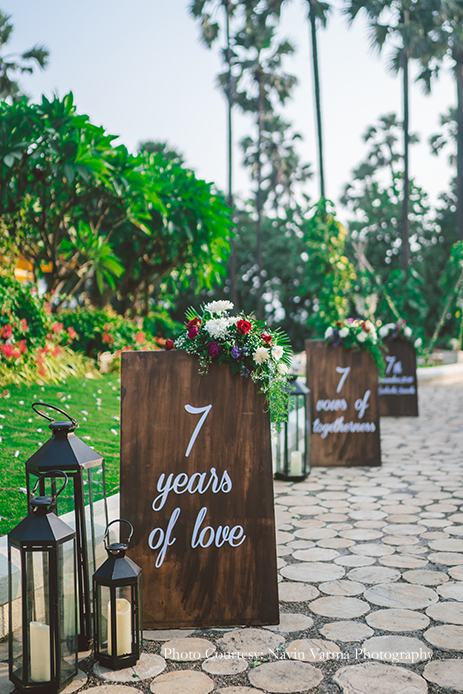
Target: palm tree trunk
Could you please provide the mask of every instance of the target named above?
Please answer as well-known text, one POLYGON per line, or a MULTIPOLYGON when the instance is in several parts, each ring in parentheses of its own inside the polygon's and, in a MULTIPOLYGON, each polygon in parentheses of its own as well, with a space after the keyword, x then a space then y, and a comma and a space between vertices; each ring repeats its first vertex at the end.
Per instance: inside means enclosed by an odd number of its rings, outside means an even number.
POLYGON ((401 267, 405 274, 408 275, 409 259, 409 203, 410 191, 409 168, 409 146, 410 142, 409 123, 409 83, 408 66, 409 60, 406 51, 403 49, 402 58, 403 86, 403 123, 404 145, 403 195, 401 226, 401 237, 402 241, 401 256, 401 267))
POLYGON ((457 220, 458 238, 463 241, 463 62, 457 61, 455 68, 457 85, 457 220))
MULTIPOLYGON (((232 117, 232 108, 233 104, 232 97, 231 51, 230 36, 230 18, 232 6, 228 0, 223 0, 226 16, 226 28, 227 56, 228 76, 227 80, 228 126, 228 188, 227 203, 232 211, 232 220, 233 218, 233 188, 232 183, 233 161, 232 117)), ((236 263, 236 244, 234 238, 231 241, 231 252, 229 264, 229 274, 231 295, 231 299, 234 304, 237 313, 239 311, 238 302, 236 276, 237 272, 236 263)))
POLYGON ((263 304, 263 289, 262 284, 263 280, 262 241, 262 165, 261 161, 262 143, 262 137, 264 125, 264 90, 260 66, 256 72, 256 77, 258 84, 258 133, 256 165, 257 184, 256 199, 256 210, 257 214, 256 227, 256 253, 257 259, 259 280, 257 308, 257 318, 262 321, 264 317, 263 304))
POLYGON ((322 122, 321 119, 321 104, 319 74, 318 55, 316 24, 316 0, 309 0, 310 8, 310 13, 309 13, 311 28, 312 61, 313 63, 314 85, 316 112, 318 144, 319 176, 320 190, 320 197, 324 199, 325 195, 324 167, 323 152, 322 122))

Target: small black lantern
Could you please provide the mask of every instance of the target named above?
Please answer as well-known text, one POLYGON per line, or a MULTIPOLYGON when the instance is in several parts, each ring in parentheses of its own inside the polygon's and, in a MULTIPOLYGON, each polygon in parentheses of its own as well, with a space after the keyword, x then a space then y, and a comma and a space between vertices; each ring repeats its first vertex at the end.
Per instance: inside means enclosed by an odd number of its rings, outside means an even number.
MULTIPOLYGON (((54 435, 26 462, 27 492, 35 482, 35 477, 56 469, 66 473, 70 482, 71 494, 59 500, 59 509, 56 501, 53 511, 60 516, 67 511, 74 513, 74 527, 76 531, 78 584, 78 606, 77 625, 79 650, 85 650, 89 646, 92 636, 92 586, 91 577, 97 566, 96 545, 101 539, 104 527, 109 523, 105 486, 104 459, 95 451, 75 435, 74 431, 78 426, 77 421, 55 406, 37 401, 31 408, 50 422, 49 427, 54 435), (47 407, 63 414, 67 421, 56 421, 37 407, 47 407)), ((56 499, 56 482, 52 473, 50 476, 51 495, 56 499)), ((45 496, 45 482, 42 476, 40 484, 40 494, 45 496)))
POLYGON ((303 481, 310 472, 310 390, 294 375, 289 378, 290 402, 287 422, 284 422, 273 445, 273 451, 275 478, 288 481, 303 481))
POLYGON ((134 666, 139 659, 142 640, 142 608, 141 604, 142 590, 141 581, 142 569, 125 555, 133 533, 132 525, 127 520, 119 519, 113 521, 107 526, 104 537, 104 542, 108 558, 93 575, 94 612, 95 620, 94 649, 95 659, 102 665, 113 670, 134 666), (117 542, 107 545, 109 527, 114 523, 126 523, 130 528, 130 533, 126 543, 117 542))
MULTIPOLYGON (((8 535, 9 601, 9 678, 18 690, 25 693, 58 694, 77 674, 77 636, 76 625, 77 613, 76 535, 72 528, 55 515, 52 510, 58 496, 67 485, 67 475, 55 470, 46 474, 65 477, 64 485, 52 496, 40 496, 32 499, 30 503, 32 510, 8 535), (20 604, 19 616, 15 613, 18 600, 20 604)), ((33 494, 43 479, 42 475, 37 481, 33 494)))

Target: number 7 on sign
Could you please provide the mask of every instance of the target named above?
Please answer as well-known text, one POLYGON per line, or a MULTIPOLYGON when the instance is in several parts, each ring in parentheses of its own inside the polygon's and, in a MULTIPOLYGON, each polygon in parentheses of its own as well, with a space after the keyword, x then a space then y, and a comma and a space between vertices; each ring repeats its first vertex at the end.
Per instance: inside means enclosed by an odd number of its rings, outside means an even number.
POLYGON ((336 372, 342 374, 341 378, 338 384, 336 391, 336 393, 340 393, 343 386, 348 375, 350 371, 351 367, 336 367, 336 372))
POLYGON ((209 405, 202 407, 196 407, 186 404, 184 409, 189 413, 194 414, 198 414, 203 413, 199 421, 194 430, 189 442, 185 456, 188 457, 194 444, 197 437, 204 423, 206 418, 210 411, 213 405, 209 405))

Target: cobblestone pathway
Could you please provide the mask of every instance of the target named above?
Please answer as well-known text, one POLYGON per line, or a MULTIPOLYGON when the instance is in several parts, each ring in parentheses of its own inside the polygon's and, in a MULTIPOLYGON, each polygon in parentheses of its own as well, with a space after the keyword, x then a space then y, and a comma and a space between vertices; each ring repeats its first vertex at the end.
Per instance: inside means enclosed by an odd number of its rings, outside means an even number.
MULTIPOLYGON (((65 692, 86 691, 92 694, 135 694, 140 690, 157 694, 249 694, 253 692, 343 694, 437 694, 463 691, 463 386, 421 389, 420 398, 421 416, 417 419, 382 419, 381 424, 383 464, 381 468, 315 468, 304 484, 275 483, 281 621, 278 627, 145 632, 145 652, 136 668, 116 673, 95 667, 90 654, 82 654, 80 676, 65 692), (260 654, 256 657, 223 657, 236 652, 260 654)), ((0 694, 13 691, 5 677, 6 662, 0 663, 0 694)), ((0 661, 7 657, 0 643, 0 661)))

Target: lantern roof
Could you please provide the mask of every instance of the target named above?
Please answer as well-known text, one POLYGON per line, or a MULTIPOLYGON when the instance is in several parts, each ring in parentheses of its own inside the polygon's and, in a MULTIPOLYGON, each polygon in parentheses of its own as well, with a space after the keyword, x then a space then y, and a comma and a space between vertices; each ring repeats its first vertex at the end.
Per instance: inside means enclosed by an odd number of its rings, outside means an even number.
POLYGON ((295 376, 290 376, 289 381, 289 394, 292 395, 301 395, 301 394, 305 395, 311 392, 302 381, 301 381, 295 376))
POLYGON ((29 544, 35 547, 40 543, 48 544, 58 544, 73 538, 75 534, 74 530, 67 524, 52 512, 44 512, 39 508, 34 512, 29 513, 8 535, 9 541, 13 541, 16 544, 29 544))
POLYGON ((120 557, 115 557, 110 555, 107 559, 97 570, 93 575, 95 579, 103 584, 107 582, 129 581, 138 577, 141 572, 141 568, 126 556, 120 557))
POLYGON ((85 443, 65 427, 59 428, 49 425, 55 435, 50 439, 37 450, 26 463, 26 470, 41 473, 51 470, 58 469, 67 473, 77 471, 81 468, 88 468, 103 464, 103 457, 85 443))

